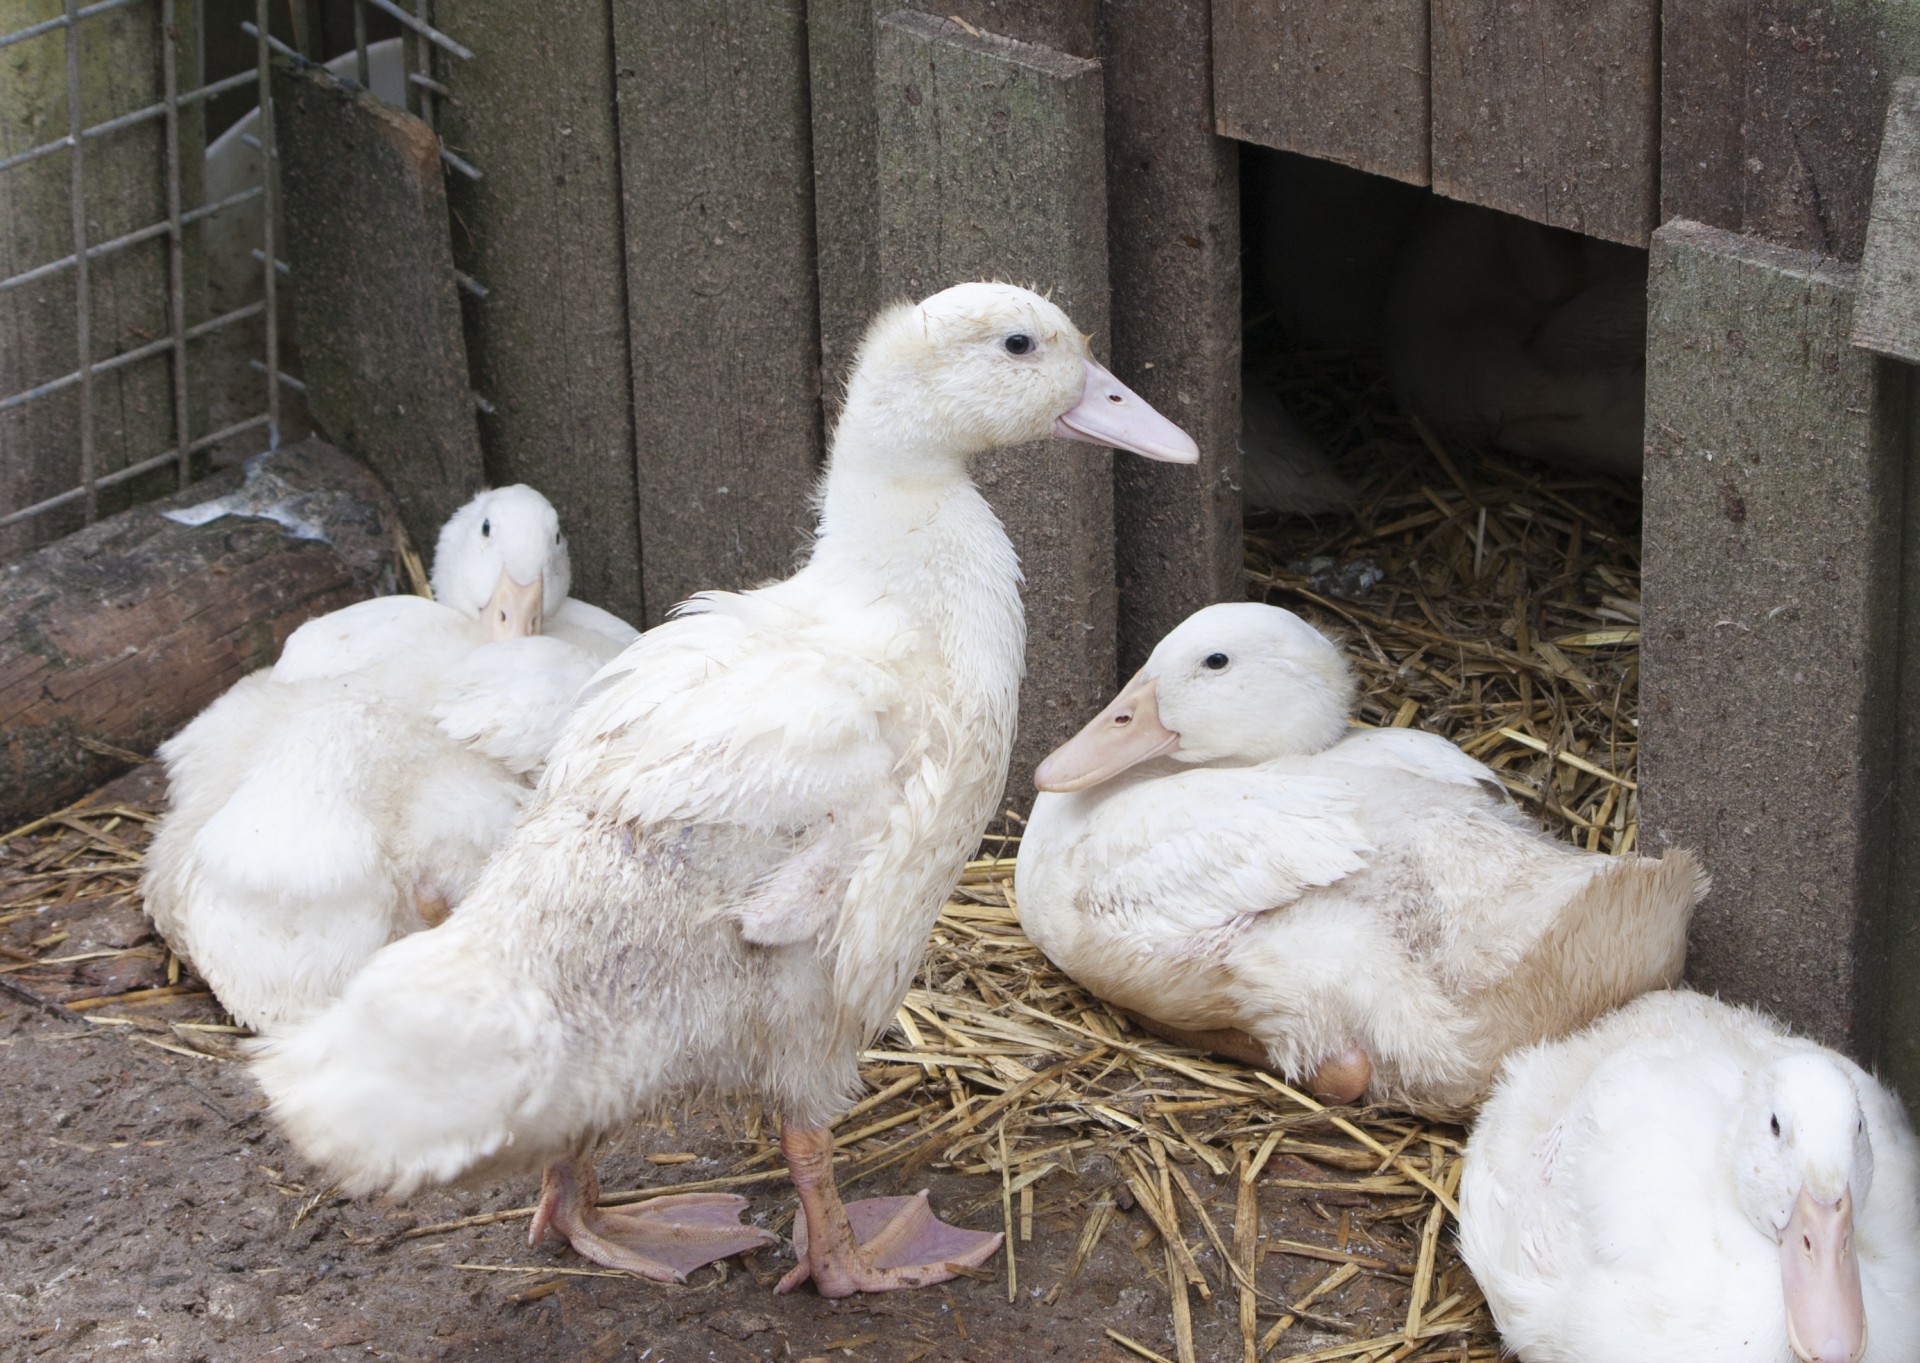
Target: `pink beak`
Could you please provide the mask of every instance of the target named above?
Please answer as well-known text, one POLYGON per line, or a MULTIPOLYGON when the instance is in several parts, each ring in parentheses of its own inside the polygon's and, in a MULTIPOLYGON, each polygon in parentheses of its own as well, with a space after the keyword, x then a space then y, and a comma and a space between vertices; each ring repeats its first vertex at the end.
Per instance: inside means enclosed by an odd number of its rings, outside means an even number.
POLYGON ((1789 1345, 1803 1363, 1857 1363, 1866 1346, 1866 1326, 1858 1266, 1852 1231, 1852 1202, 1850 1189, 1844 1189, 1835 1203, 1820 1202, 1803 1186, 1780 1240, 1781 1267, 1789 1345))
POLYGON ((1156 681, 1136 675, 1110 704, 1071 739, 1048 756, 1035 771, 1036 788, 1048 792, 1074 792, 1092 787, 1143 761, 1177 750, 1180 736, 1164 727, 1158 718, 1156 681))
POLYGON ((482 610, 481 619, 488 642, 533 636, 543 632, 544 573, 538 574, 531 584, 521 584, 503 567, 492 595, 482 610))
POLYGON ((1084 389, 1077 405, 1057 419, 1053 432, 1056 437, 1128 450, 1153 460, 1185 464, 1198 463, 1199 451, 1195 441, 1097 363, 1088 358, 1084 389))

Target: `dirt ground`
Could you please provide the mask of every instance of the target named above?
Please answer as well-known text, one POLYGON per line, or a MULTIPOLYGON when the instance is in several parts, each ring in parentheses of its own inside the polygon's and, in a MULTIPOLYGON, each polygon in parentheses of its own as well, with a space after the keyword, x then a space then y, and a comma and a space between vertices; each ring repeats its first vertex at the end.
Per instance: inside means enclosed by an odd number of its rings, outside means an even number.
MULTIPOLYGON (((0 846, 0 1057, 6 1100, 0 1107, 0 1359, 285 1362, 360 1358, 618 1363, 665 1360, 1095 1360, 1244 1358, 1250 1332, 1270 1336, 1265 1359, 1491 1359, 1491 1333, 1438 1205, 1314 1114, 1255 1097, 1226 1070, 1142 1065, 1156 1045, 1119 1036, 1042 1071, 1050 1055, 971 1042, 954 1012, 951 1065, 899 1061, 934 1045, 893 1034, 869 1074, 895 1094, 865 1111, 844 1155, 853 1197, 930 1187, 936 1207, 962 1225, 1016 1228, 1015 1253, 947 1286, 839 1302, 770 1292, 790 1258, 783 1247, 703 1270, 682 1288, 597 1271, 557 1241, 526 1245, 531 1180, 417 1195, 402 1206, 333 1195, 274 1131, 216 1007, 190 975, 169 981, 167 951, 149 935, 131 888, 157 783, 149 768, 107 788, 84 809, 0 846), (954 1111, 995 1112, 1001 1124, 963 1140, 954 1111), (1242 1196, 1234 1174, 1262 1144, 1260 1176, 1242 1196), (1257 1239, 1235 1235, 1236 1209, 1258 1205, 1257 1239), (1404 1333, 1416 1290, 1428 1324, 1412 1338, 1404 1333), (1181 1235, 1177 1249, 1157 1229, 1171 1207, 1181 1235), (1246 1292, 1228 1259, 1254 1267, 1246 1292), (915 1159, 865 1157, 905 1147, 915 1159), (1191 1342, 1176 1322, 1185 1303, 1191 1342)), ((785 1234, 794 1202, 759 1123, 718 1111, 631 1134, 601 1161, 602 1186, 612 1191, 733 1177, 756 1221, 785 1234)), ((1024 942, 988 925, 937 936, 930 972, 978 979, 992 1002, 997 958, 1044 982, 1024 942)), ((1442 1184, 1450 1137, 1401 1121, 1400 1150, 1428 1150, 1442 1184)))

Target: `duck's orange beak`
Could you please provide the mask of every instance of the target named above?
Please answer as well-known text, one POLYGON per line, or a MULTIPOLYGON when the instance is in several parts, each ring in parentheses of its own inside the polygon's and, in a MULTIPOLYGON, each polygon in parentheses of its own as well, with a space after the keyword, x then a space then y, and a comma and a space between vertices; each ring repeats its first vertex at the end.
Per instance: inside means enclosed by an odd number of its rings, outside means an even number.
POLYGON ((1164 727, 1158 716, 1156 680, 1137 674, 1111 703, 1070 740, 1050 754, 1035 771, 1035 787, 1044 792, 1074 792, 1092 787, 1143 761, 1177 750, 1180 736, 1164 727))
POLYGON ((1803 1185, 1781 1238, 1780 1253, 1789 1345, 1802 1363, 1857 1363, 1866 1346, 1866 1326, 1857 1257, 1853 1240, 1851 1189, 1844 1189, 1836 1202, 1821 1202, 1803 1185))
POLYGON ((1199 451, 1194 440, 1097 363, 1087 358, 1085 384, 1078 404, 1057 418, 1053 433, 1056 437, 1124 449, 1158 461, 1186 464, 1198 463, 1199 451))
POLYGON ((493 592, 482 612, 481 619, 488 643, 540 634, 543 628, 544 573, 538 573, 531 584, 520 584, 504 566, 493 592))

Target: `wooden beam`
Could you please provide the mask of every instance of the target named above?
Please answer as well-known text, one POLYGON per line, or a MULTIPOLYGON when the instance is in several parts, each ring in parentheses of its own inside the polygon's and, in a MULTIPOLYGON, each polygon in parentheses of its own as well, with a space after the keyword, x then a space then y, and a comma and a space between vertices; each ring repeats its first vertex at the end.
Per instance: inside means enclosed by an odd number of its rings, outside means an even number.
POLYGON ((1684 221, 1655 233, 1650 277, 1639 840, 1646 851, 1689 845, 1713 872, 1715 889, 1694 916, 1688 977, 1699 987, 1766 1008, 1808 1035, 1865 1059, 1874 1054, 1882 1024, 1895 709, 1905 404, 1886 363, 1848 345, 1856 272, 1833 261, 1684 221))
POLYGON ((1205 6, 1169 5, 1157 0, 1110 0, 1106 7, 1104 64, 1107 176, 1128 191, 1109 198, 1108 241, 1112 297, 1112 365, 1145 398, 1193 435, 1203 451, 1199 470, 1125 457, 1114 461, 1119 674, 1137 669, 1160 638, 1197 608, 1242 595, 1241 503, 1238 495, 1241 302, 1239 148, 1209 131, 1211 35, 1205 6))
POLYGON ((1588 5, 1539 5, 1508 0, 1432 0, 1432 181, 1437 192, 1541 222, 1632 245, 1644 245, 1657 221, 1659 11, 1657 0, 1620 0, 1588 5))
POLYGON ((810 496, 822 446, 804 4, 799 0, 686 4, 681 0, 625 0, 613 8, 643 570, 649 624, 696 590, 745 587, 789 573, 811 524, 810 496))
POLYGON ((317 441, 308 441, 217 475, 169 497, 117 514, 0 569, 0 833, 71 802, 130 765, 123 752, 144 757, 246 673, 274 662, 286 637, 305 620, 374 594, 394 591, 399 516, 391 498, 364 467, 317 441))
POLYGON ((1854 345, 1913 363, 1920 363, 1920 79, 1908 78, 1896 82, 1880 147, 1875 189, 1862 260, 1859 301, 1854 312, 1852 338, 1854 345))
POLYGON ((1418 185, 1430 180, 1429 13, 1426 0, 1363 0, 1333 6, 1311 0, 1217 0, 1212 4, 1214 109, 1217 130, 1230 137, 1317 157, 1418 185))
MULTIPOLYGON (((1009 279, 1046 289, 1106 355, 1108 318, 1106 158, 1101 73, 1097 63, 904 10, 880 21, 875 52, 881 279, 888 292, 917 298, 969 279, 1009 279)), ((1008 797, 1023 807, 1031 797, 1031 769, 1105 702, 1115 682, 1115 581, 1112 455, 1091 447, 1044 442, 997 453, 977 463, 974 476, 1008 528, 1025 570, 1029 662, 1008 797)))
POLYGON ((433 545, 446 518, 485 484, 450 246, 438 139, 426 124, 310 66, 298 70, 277 62, 273 82, 285 201, 286 247, 298 311, 309 412, 319 433, 368 463, 394 493, 408 532, 423 552, 433 545))
POLYGON ((574 594, 632 621, 642 619, 638 499, 632 416, 610 13, 604 2, 557 0, 535 7, 466 0, 440 0, 438 20, 476 53, 443 73, 454 95, 442 104, 440 126, 448 142, 484 172, 478 181, 459 174, 448 177, 455 261, 487 291, 463 300, 474 387, 491 403, 477 423, 491 483, 530 482, 553 502, 569 535, 574 594))

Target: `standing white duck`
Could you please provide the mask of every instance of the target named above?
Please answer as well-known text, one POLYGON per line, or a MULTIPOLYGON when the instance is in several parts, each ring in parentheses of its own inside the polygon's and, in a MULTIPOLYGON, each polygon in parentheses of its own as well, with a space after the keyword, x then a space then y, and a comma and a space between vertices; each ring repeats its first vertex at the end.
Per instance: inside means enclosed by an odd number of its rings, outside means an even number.
POLYGON ((1688 991, 1645 996, 1568 1039, 1511 1056, 1467 1144, 1461 1191, 1460 1245, 1510 1350, 1529 1363, 1620 1363, 1680 1359, 1735 1363, 1901 1363, 1920 1357, 1920 1149, 1898 1100, 1861 1067, 1758 1014, 1688 991))
POLYGON ((1277 607, 1241 602, 1204 608, 1172 630, 1114 702, 1043 763, 1016 870, 1016 902, 1026 934, 1067 974, 1164 1036, 1268 1067, 1334 1101, 1370 1100, 1444 1114, 1467 1110, 1485 1094, 1501 1057, 1514 1047, 1573 1030, 1609 1006, 1679 979, 1689 917, 1706 881, 1686 851, 1655 860, 1582 853, 1544 836, 1512 809, 1492 772, 1440 737, 1406 729, 1348 730, 1354 681, 1337 648, 1297 616, 1277 607))
POLYGON ((170 805, 149 852, 143 887, 147 911, 176 953, 191 962, 234 1017, 260 1030, 289 1027, 332 999, 355 969, 387 941, 443 919, 514 824, 529 785, 587 677, 636 635, 612 616, 580 603, 577 643, 535 635, 554 583, 564 601, 568 559, 550 504, 528 488, 484 494, 450 520, 435 561, 435 581, 458 608, 415 597, 377 598, 322 617, 296 630, 279 666, 244 678, 159 750, 169 777, 170 805))
POLYGON ((993 812, 1005 779, 1025 647, 1017 561, 1000 523, 967 476, 970 457, 1051 434, 1193 463, 1195 444, 1090 359, 1085 339, 1053 303, 1010 285, 966 284, 881 314, 862 343, 821 490, 819 531, 806 565, 794 578, 750 592, 705 594, 637 642, 594 680, 556 748, 525 821, 447 925, 387 947, 312 1027, 264 1049, 255 1070, 293 1143, 350 1191, 407 1190, 488 1168, 549 1166, 533 1236, 552 1225, 595 1260, 663 1281, 772 1237, 733 1222, 742 1199, 662 1197, 634 1208, 597 1209, 586 1155, 600 1134, 691 1095, 750 1094, 782 1115, 781 1145, 803 1206, 785 1291, 811 1278, 825 1296, 922 1285, 992 1256, 1001 1238, 941 1224, 921 1196, 841 1203, 832 1176, 830 1123, 858 1091, 858 1051, 894 1018, 933 923, 993 812))

